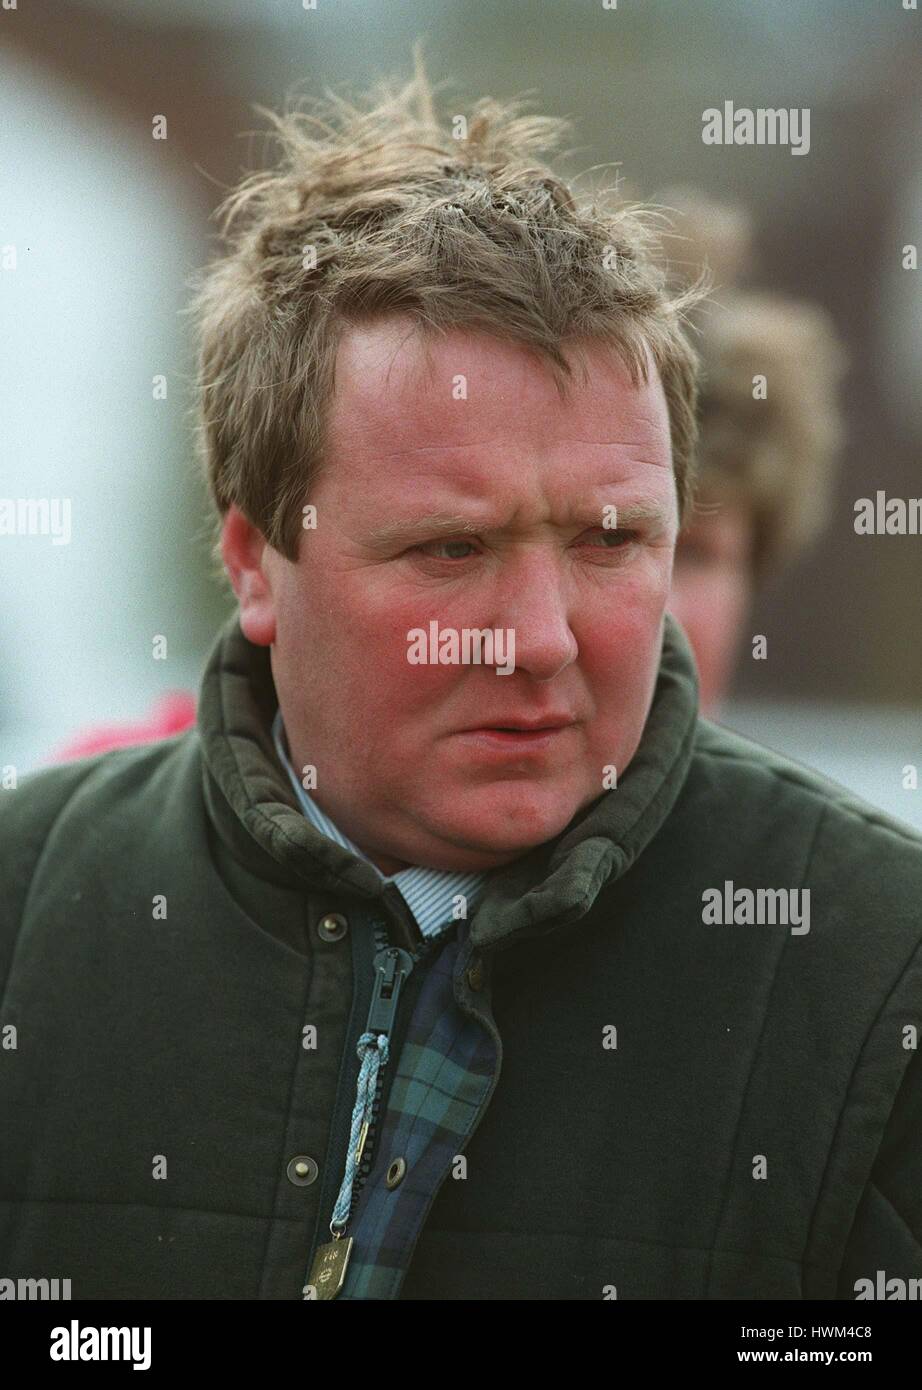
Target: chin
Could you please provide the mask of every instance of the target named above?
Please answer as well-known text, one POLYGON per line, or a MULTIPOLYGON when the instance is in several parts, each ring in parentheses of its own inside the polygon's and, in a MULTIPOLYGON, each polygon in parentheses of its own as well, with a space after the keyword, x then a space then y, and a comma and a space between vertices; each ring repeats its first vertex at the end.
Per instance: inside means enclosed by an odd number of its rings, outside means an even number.
POLYGON ((531 801, 516 794, 509 796, 509 808, 492 806, 489 810, 473 808, 470 813, 445 830, 455 842, 469 848, 473 854, 510 857, 523 854, 560 834, 571 821, 582 803, 571 795, 554 798, 553 803, 546 797, 538 797, 531 801))

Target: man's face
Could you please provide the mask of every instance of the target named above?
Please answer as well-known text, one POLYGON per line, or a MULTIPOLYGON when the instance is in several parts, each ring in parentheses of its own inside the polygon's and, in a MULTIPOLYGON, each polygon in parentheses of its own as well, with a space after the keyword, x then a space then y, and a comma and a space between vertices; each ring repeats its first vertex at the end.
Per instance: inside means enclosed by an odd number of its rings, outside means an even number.
POLYGON ((405 318, 349 329, 340 345, 325 467, 309 497, 317 512, 316 529, 303 531, 297 564, 264 546, 258 567, 268 590, 264 602, 241 602, 242 629, 251 640, 272 643, 272 668, 295 768, 317 767, 317 803, 387 874, 412 863, 448 870, 487 870, 561 833, 577 812, 603 794, 606 767, 621 775, 638 747, 655 686, 677 525, 667 409, 658 377, 637 390, 614 355, 595 344, 586 347, 587 380, 572 378, 572 398, 564 402, 545 364, 519 347, 467 330, 425 342, 405 318), (514 632, 515 670, 500 676, 494 664, 412 664, 407 634, 435 622, 440 630, 488 629, 514 632), (543 733, 487 733, 546 720, 559 726, 543 733))

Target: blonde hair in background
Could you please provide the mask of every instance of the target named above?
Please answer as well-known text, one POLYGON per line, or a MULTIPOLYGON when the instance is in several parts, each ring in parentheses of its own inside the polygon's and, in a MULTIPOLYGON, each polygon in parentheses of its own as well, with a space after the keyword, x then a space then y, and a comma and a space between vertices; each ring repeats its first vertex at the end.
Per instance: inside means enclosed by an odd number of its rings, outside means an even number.
POLYGON ((753 573, 759 579, 788 565, 827 524, 834 476, 845 433, 838 392, 848 361, 829 314, 819 306, 768 291, 741 290, 735 283, 749 270, 752 258, 751 218, 738 206, 717 202, 694 190, 676 189, 662 195, 675 229, 661 239, 673 284, 693 280, 706 265, 714 279, 714 296, 694 313, 703 368, 699 410, 698 493, 708 503, 737 500, 753 513, 754 525, 753 573), (753 398, 753 378, 765 375, 768 384, 766 399, 753 398))

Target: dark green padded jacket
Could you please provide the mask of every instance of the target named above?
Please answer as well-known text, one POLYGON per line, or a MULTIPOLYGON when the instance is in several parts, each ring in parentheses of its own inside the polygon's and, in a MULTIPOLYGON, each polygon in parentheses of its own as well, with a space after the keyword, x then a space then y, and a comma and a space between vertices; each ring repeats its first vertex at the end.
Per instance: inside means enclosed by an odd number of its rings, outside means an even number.
MULTIPOLYGON (((501 1042, 495 1080, 464 1147, 466 1181, 445 1180, 431 1202, 395 1297, 458 1299, 854 1299, 861 1282, 922 1277, 922 1065, 915 1041, 922 1022, 922 838, 817 775, 698 717, 696 672, 683 632, 668 619, 657 690, 638 753, 619 781, 554 840, 494 874, 472 918, 453 987, 458 1005, 501 1042), (703 905, 744 889, 810 890, 809 931, 777 921, 718 920, 703 905)), ((277 703, 266 651, 245 641, 234 618, 221 632, 203 678, 197 728, 156 745, 118 751, 37 772, 0 797, 0 1278, 71 1278, 73 1298, 300 1299, 314 1250, 324 1242, 344 1158, 331 1141, 331 1118, 349 1088, 357 941, 381 917, 397 943, 412 939, 412 918, 369 865, 316 832, 297 807, 268 731, 277 703), (337 941, 317 931, 330 912, 352 927, 337 941), (316 1181, 293 1179, 296 1157, 315 1159, 316 1181), (301 1046, 305 1019, 318 1025, 319 1047, 301 1046), (166 1181, 152 1176, 158 1155, 167 1165, 166 1181)))

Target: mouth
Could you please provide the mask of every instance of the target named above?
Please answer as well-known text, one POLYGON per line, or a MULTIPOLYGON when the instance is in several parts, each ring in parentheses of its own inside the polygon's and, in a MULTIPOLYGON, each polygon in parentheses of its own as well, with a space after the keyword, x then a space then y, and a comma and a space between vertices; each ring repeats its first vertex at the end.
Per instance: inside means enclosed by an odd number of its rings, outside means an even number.
POLYGON ((549 748, 560 742, 567 731, 573 728, 575 720, 555 720, 491 726, 480 726, 458 732, 459 736, 472 745, 485 750, 518 754, 528 751, 538 752, 549 748))
POLYGON ((573 717, 566 714, 550 715, 532 718, 526 717, 508 719, 500 723, 472 726, 459 732, 465 733, 482 731, 519 734, 541 733, 559 730, 572 726, 576 721, 573 717))

